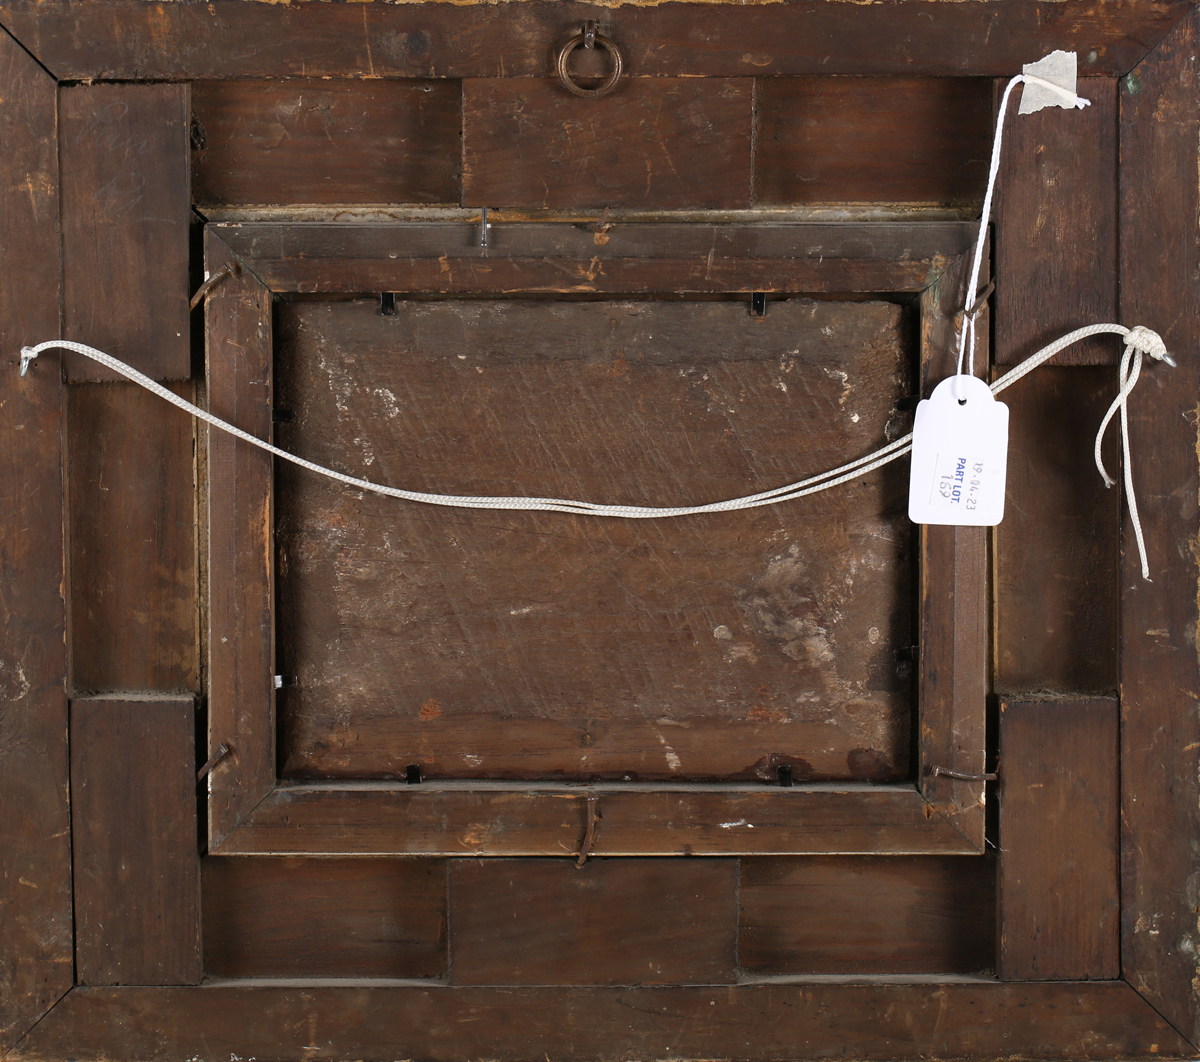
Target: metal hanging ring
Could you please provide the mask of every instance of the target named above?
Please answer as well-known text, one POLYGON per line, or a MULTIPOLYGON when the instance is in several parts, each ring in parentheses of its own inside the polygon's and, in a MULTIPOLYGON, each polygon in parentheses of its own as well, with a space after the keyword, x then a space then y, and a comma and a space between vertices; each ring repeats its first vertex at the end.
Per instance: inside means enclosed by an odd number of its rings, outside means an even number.
POLYGON ((559 77, 564 87, 574 95, 585 98, 598 98, 607 95, 613 91, 623 72, 623 60, 621 54, 615 45, 609 38, 597 31, 595 21, 587 21, 580 32, 567 41, 558 54, 556 68, 559 77), (607 51, 612 59, 612 70, 602 84, 594 88, 583 87, 574 80, 569 69, 569 59, 574 50, 581 46, 588 49, 598 46, 607 51))

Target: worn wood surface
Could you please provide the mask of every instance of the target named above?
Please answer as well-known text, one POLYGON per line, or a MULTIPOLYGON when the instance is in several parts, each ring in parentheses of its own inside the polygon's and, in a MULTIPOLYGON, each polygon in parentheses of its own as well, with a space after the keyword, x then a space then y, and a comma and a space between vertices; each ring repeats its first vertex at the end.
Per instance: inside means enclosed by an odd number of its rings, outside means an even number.
MULTIPOLYGON (((197 691, 199 668, 195 515, 194 432, 192 419, 132 383, 74 386, 68 393, 68 499, 70 524, 72 685, 76 693, 128 690, 197 691)), ((191 401, 192 386, 179 383, 172 390, 191 401)))
MULTIPOLYGON (((191 376, 188 263, 190 212, 187 145, 189 114, 187 85, 81 84, 60 89, 63 233, 63 337, 107 351, 155 379, 186 379, 191 376)), ((69 380, 115 380, 121 377, 79 354, 65 356, 69 380)))
POLYGON ((440 860, 396 860, 271 858, 233 859, 209 857, 202 861, 204 968, 207 977, 261 977, 436 978, 446 971, 446 864, 440 860))
POLYGON ((1127 978, 1176 1026, 1200 1043, 1200 972, 1194 842, 1200 827, 1196 753, 1200 737, 1200 662, 1197 658, 1198 577, 1196 553, 1198 478, 1197 432, 1200 373, 1194 353, 1200 346, 1197 149, 1200 138, 1200 93, 1195 58, 1200 40, 1200 15, 1194 8, 1188 20, 1122 86, 1122 235, 1121 264, 1122 319, 1157 329, 1180 364, 1175 370, 1150 362, 1130 408, 1134 482, 1147 542, 1153 583, 1142 582, 1128 518, 1124 526, 1121 663, 1123 969, 1127 978))
POLYGON ((1118 708, 1116 699, 1007 701, 1000 705, 1000 816, 998 972, 1004 980, 1113 980, 1120 975, 1118 862, 1119 858, 1119 815, 1118 708))
POLYGON ((746 858, 741 861, 739 888, 739 963, 746 976, 865 974, 899 974, 976 973, 994 968, 995 865, 992 859, 913 857, 812 857, 808 858, 746 858))
POLYGON ((453 860, 450 865, 451 983, 458 985, 551 985, 726 984, 736 980, 737 920, 736 860, 598 859, 578 867, 573 859, 547 860, 453 860))
MULTIPOLYGON (((275 781, 274 652, 271 485, 273 460, 268 454, 215 429, 207 429, 209 630, 207 643, 209 732, 207 756, 227 744, 232 753, 215 766, 208 779, 210 844, 225 834, 272 789, 275 781)), ((224 281, 206 302, 207 403, 211 413, 260 438, 271 439, 273 337, 271 295, 248 273, 224 281)), ((206 269, 213 273, 227 261, 223 243, 206 236, 206 269)))
POLYGON ((447 81, 330 81, 298 79, 283 81, 201 81, 192 85, 193 124, 192 129, 193 197, 198 207, 256 204, 458 204, 460 197, 460 162, 461 92, 458 83, 447 81))
MULTIPOLYGON (((782 765, 800 782, 818 779, 899 780, 907 775, 912 686, 895 650, 912 644, 911 536, 902 514, 906 482, 898 465, 802 501, 736 512, 642 521, 436 507, 365 495, 288 465, 278 469, 279 666, 299 681, 281 700, 281 774, 294 778, 403 778, 410 763, 430 778, 760 779, 774 783, 782 765)), ((769 490, 869 453, 903 431, 894 403, 912 390, 904 311, 892 304, 796 300, 773 302, 762 319, 737 302, 401 302, 389 318, 375 301, 285 304, 280 310, 276 401, 296 418, 276 431, 284 448, 355 476, 422 492, 576 498, 634 505, 687 506, 769 490)))
POLYGON ((201 978, 199 867, 195 821, 195 709, 192 697, 159 700, 73 699, 70 726, 73 855, 76 935, 76 978, 79 983, 152 985, 197 983, 201 978))
POLYGON ((756 83, 755 202, 759 204, 870 202, 937 204, 981 204, 986 185, 991 129, 990 82, 980 78, 840 77, 763 78, 756 83))
POLYGON ((1023 1058, 1107 1062, 1126 1059, 1195 1057, 1191 1049, 1127 984, 1057 984, 937 983, 914 984, 791 984, 694 987, 563 988, 287 987, 112 990, 78 989, 8 1057, 21 1062, 57 1062, 66 1056, 86 1062, 174 1062, 178 1059, 222 1062, 229 1057, 391 1060, 398 1055, 448 1062, 474 1057, 519 1061, 527 1058, 636 1060, 650 1057, 776 1059, 996 1059, 1019 1053, 1023 1058))
MULTIPOLYGON (((1068 111, 1053 107, 1026 116, 1016 113, 1022 89, 1015 90, 1010 101, 996 195, 995 261, 997 282, 995 299, 996 365, 1015 365, 1069 331, 1092 323, 1117 321, 1118 284, 1117 257, 1118 201, 1117 80, 1090 77, 1079 79, 1079 95, 1092 101, 1088 109, 1068 111)), ((1074 345, 1053 359, 1058 365, 1117 364, 1121 348, 1115 336, 1097 336, 1074 345)))
MULTIPOLYGON (((999 396, 1010 408, 1006 513, 995 532, 996 688, 1001 693, 1097 694, 1115 692, 1118 682, 1119 598, 1117 594, 1121 494, 1118 488, 1106 489, 1093 463, 1094 434, 1118 387, 1114 369, 1046 365, 999 396)), ((1110 432, 1104 455, 1109 470, 1119 468, 1117 433, 1110 432)))
POLYGON ((480 246, 480 224, 445 223, 383 224, 225 224, 209 228, 275 292, 379 292, 497 294, 517 292, 572 293, 884 292, 921 291, 934 282, 947 257, 968 248, 974 232, 968 223, 737 225, 650 223, 619 224, 597 233, 595 224, 520 223, 498 224, 492 215, 488 248, 480 246))
POLYGON ((3 0, 0 19, 59 79, 188 79, 274 77, 548 77, 554 53, 588 19, 596 19, 624 52, 627 69, 643 76, 766 76, 820 74, 967 75, 1010 76, 1025 63, 1058 47, 1078 51, 1085 70, 1104 76, 1125 73, 1152 49, 1187 9, 1187 0, 1111 0, 1101 5, 1063 4, 1045 0, 1009 0, 1000 8, 946 2, 933 9, 906 2, 883 3, 864 13, 819 0, 770 4, 678 3, 608 8, 573 2, 520 5, 373 4, 349 7, 304 3, 283 7, 219 0, 211 4, 120 0, 82 5, 65 0, 3 0))
POLYGON ((0 366, 5 378, 0 393, 0 705, 0 955, 0 1055, 71 987, 73 970, 68 776, 64 578, 62 515, 62 395, 59 354, 45 353, 21 381, 17 375, 20 346, 59 335, 58 183, 56 86, 11 37, 0 29, 0 161, 0 256, 9 266, 0 270, 0 366))
POLYGON ((683 785, 635 786, 621 783, 532 787, 525 783, 458 783, 412 785, 360 784, 284 785, 268 796, 216 850, 221 854, 561 856, 578 852, 587 834, 589 798, 597 797, 598 822, 591 851, 598 856, 663 856, 805 854, 977 854, 977 847, 930 807, 914 788, 859 783, 804 787, 683 785))
POLYGON ((566 92, 556 79, 470 79, 463 82, 463 203, 468 206, 543 207, 651 207, 655 209, 706 208, 731 209, 750 206, 754 79, 658 78, 630 78, 608 97, 584 100, 566 92))
MULTIPOLYGON (((986 528, 925 525, 918 529, 920 555, 918 596, 920 612, 918 643, 919 730, 917 737, 919 783, 924 797, 982 852, 984 845, 985 784, 933 775, 935 766, 976 776, 984 771, 986 755, 985 697, 988 691, 988 623, 989 619, 988 538, 986 528)), ((920 394, 927 398, 938 383, 955 372, 957 343, 956 316, 968 303, 966 288, 969 281, 970 255, 963 255, 946 263, 936 282, 921 294, 921 345, 920 394)), ((985 307, 977 319, 976 374, 987 374, 989 314, 985 307)))

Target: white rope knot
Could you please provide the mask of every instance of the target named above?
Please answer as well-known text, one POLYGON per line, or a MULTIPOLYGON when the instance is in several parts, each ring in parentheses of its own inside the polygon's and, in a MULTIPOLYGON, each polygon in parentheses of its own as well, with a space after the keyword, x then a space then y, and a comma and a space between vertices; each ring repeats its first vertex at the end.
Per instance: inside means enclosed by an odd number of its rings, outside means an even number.
POLYGON ((1138 325, 1133 328, 1125 338, 1127 345, 1159 361, 1163 361, 1174 367, 1175 363, 1169 354, 1163 340, 1155 331, 1144 326, 1138 325))

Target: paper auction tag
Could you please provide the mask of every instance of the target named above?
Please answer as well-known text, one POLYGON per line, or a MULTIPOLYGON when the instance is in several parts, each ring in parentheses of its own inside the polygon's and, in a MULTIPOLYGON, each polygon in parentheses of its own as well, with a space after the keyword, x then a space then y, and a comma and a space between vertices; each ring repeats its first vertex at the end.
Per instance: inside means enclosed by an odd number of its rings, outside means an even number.
POLYGON ((914 523, 925 524, 992 526, 1001 522, 1004 510, 1009 412, 1007 405, 995 400, 987 384, 974 376, 963 375, 950 377, 937 385, 929 399, 920 401, 915 416, 910 476, 909 517, 914 523))

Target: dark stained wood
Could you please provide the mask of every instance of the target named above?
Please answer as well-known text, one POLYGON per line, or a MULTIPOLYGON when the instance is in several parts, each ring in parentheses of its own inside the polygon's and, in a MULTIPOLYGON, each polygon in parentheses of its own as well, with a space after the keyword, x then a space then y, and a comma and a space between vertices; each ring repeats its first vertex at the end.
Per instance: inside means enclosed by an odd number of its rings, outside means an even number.
POLYGON ((567 785, 463 782, 413 785, 364 784, 284 785, 271 794, 215 849, 219 854, 490 855, 559 857, 579 851, 587 832, 589 797, 600 797, 592 854, 600 856, 819 854, 975 854, 978 849, 910 787, 843 783, 809 787, 663 785, 651 787, 622 784, 567 785))
POLYGON ((1200 827, 1200 795, 1195 768, 1200 726, 1196 710, 1200 673, 1195 634, 1198 618, 1196 536, 1198 522, 1196 429, 1200 371, 1194 351, 1200 348, 1200 244, 1198 238, 1197 142, 1200 138, 1200 91, 1195 58, 1200 40, 1200 17, 1194 8, 1186 23, 1121 85, 1122 188, 1121 319, 1156 329, 1179 358, 1175 370, 1152 362, 1130 406, 1134 482, 1147 542, 1153 584, 1142 581, 1127 516, 1124 530, 1121 663, 1123 969, 1131 984, 1193 1041, 1200 1041, 1200 931, 1197 927, 1195 838, 1200 827))
MULTIPOLYGON (((271 498, 272 458, 262 451, 215 429, 207 430, 209 628, 208 665, 209 756, 226 743, 233 751, 209 774, 209 837, 212 844, 226 833, 273 788, 275 777, 273 575, 271 562, 273 526, 271 498)), ((208 408, 213 414, 260 438, 270 439, 272 419, 271 373, 273 352, 271 295, 250 273, 223 281, 206 303, 208 408)), ((211 274, 228 261, 223 243, 206 235, 206 270, 211 274)))
POLYGON ((202 861, 204 968, 207 977, 262 977, 435 978, 446 971, 446 863, 439 860, 409 860, 246 858, 231 859, 210 857, 202 861))
MULTIPOLYGON (((67 483, 69 490, 71 589, 72 682, 76 693, 124 690, 197 691, 199 667, 195 514, 194 431, 192 419, 132 383, 77 386, 69 390, 67 483)), ((179 383, 172 390, 191 401, 193 387, 179 383)))
MULTIPOLYGON (((99 348, 157 379, 187 379, 191 374, 188 265, 190 210, 187 149, 189 110, 187 85, 85 84, 61 88, 61 122, 64 338, 99 348)), ((66 355, 69 380, 119 380, 119 376, 80 355, 66 355)))
MULTIPOLYGON (((918 679, 919 693, 918 772, 921 791, 932 807, 956 825, 980 853, 984 848, 984 783, 932 775, 936 766, 976 776, 984 771, 986 742, 985 699, 988 688, 988 536, 985 527, 920 526, 918 679)), ((968 304, 966 288, 969 281, 970 253, 948 261, 937 279, 921 296, 921 394, 927 398, 937 384, 955 372, 957 344, 956 315, 968 304)), ((989 316, 986 307, 977 319, 976 374, 987 375, 989 316)))
POLYGON ((66 661, 62 509, 62 392, 57 351, 42 356, 23 381, 16 376, 20 346, 59 335, 58 172, 56 141, 56 91, 54 83, 6 32, 0 34, 0 217, 0 258, 9 265, 0 271, 0 467, 0 570, 4 571, 0 607, 0 903, 0 1055, 72 986, 73 974, 66 681, 66 661))
MULTIPOLYGON (((907 777, 912 693, 908 667, 895 654, 912 644, 912 541, 903 510, 907 481, 899 463, 825 494, 739 512, 638 520, 426 506, 351 490, 288 464, 277 472, 278 666, 299 681, 281 697, 280 773, 289 778, 402 778, 412 763, 428 778, 776 780, 779 767, 791 766, 794 780, 894 781, 907 777)), ((280 308, 277 402, 296 418, 276 431, 283 448, 356 477, 430 493, 577 498, 634 505, 703 504, 782 486, 873 451, 904 430, 894 405, 912 389, 905 313, 893 303, 774 301, 760 320, 740 302, 397 302, 395 316, 381 316, 378 301, 288 303, 280 308)))
POLYGON ((1019 1051, 1023 1058, 1105 1062, 1146 1058, 1194 1058, 1194 1051, 1125 983, 1060 984, 938 983, 915 984, 781 984, 708 987, 542 988, 209 987, 194 989, 77 989, 9 1057, 20 1062, 56 1062, 67 1057, 87 1062, 174 1062, 180 1058, 223 1059, 227 1057, 353 1059, 389 1062, 398 1054, 441 1062, 483 1058, 517 1061, 528 1059, 732 1058, 766 1062, 787 1058, 879 1059, 912 1058, 993 1060, 1019 1051))
POLYGON ((376 204, 458 204, 460 196, 460 159, 461 93, 458 83, 447 81, 328 81, 304 79, 279 82, 259 81, 197 82, 191 87, 194 124, 192 130, 193 197, 200 209, 218 205, 367 203, 376 204))
POLYGON ((1156 45, 1187 9, 1186 0, 1112 0, 1101 5, 1063 4, 1045 0, 1008 0, 1000 9, 948 2, 930 10, 919 4, 891 2, 858 12, 819 0, 772 5, 682 3, 613 9, 575 2, 508 7, 427 3, 357 6, 306 4, 281 7, 217 0, 212 5, 134 0, 78 5, 65 0, 3 0, 0 19, 60 79, 189 79, 271 77, 548 77, 554 53, 589 18, 596 19, 624 52, 627 69, 642 76, 768 76, 812 74, 977 75, 1010 76, 1028 62, 1058 47, 1078 51, 1085 70, 1104 76, 1125 73, 1156 45))
POLYGON ((607 97, 586 100, 569 94, 556 79, 470 79, 463 82, 463 203, 469 206, 542 207, 734 208, 750 206, 754 79, 658 78, 629 78, 607 97))
MULTIPOLYGON (((1117 321, 1118 274, 1111 264, 1117 261, 1118 194, 1117 187, 1117 83, 1114 78, 1080 78, 1078 94, 1092 101, 1088 109, 1067 111, 1054 107, 1023 116, 1016 113, 1022 88, 1014 90, 1005 129, 996 195, 995 256, 997 284, 995 299, 996 342, 995 363, 1013 366, 1067 332, 1089 324, 1117 321)), ((1082 341, 1055 357, 1055 365, 1117 364, 1121 348, 1116 337, 1101 336, 1082 341)))
POLYGON ((450 865, 452 983, 458 985, 554 985, 725 984, 736 980, 737 910, 737 864, 735 860, 594 859, 577 868, 575 860, 505 860, 453 860, 450 865))
POLYGON ((994 968, 995 865, 992 859, 916 857, 812 857, 808 858, 746 858, 741 861, 739 892, 740 925, 738 958, 744 973, 752 976, 848 974, 898 974, 975 973, 994 968))
POLYGON ((594 232, 595 224, 493 223, 488 248, 481 247, 479 224, 291 224, 249 223, 209 228, 275 292, 314 292, 507 293, 520 291, 556 293, 765 292, 918 292, 932 284, 949 257, 970 247, 974 226, 956 221, 886 224, 785 224, 768 226, 652 223, 617 224, 604 233, 594 232))
POLYGON ((1120 975, 1118 862, 1119 856, 1119 815, 1118 710, 1116 699, 1006 701, 1000 705, 1000 819, 998 972, 1004 980, 1112 980, 1120 975))
MULTIPOLYGON (((1091 694, 1114 692, 1118 683, 1119 600, 1114 592, 1119 564, 1120 490, 1106 488, 1093 463, 1094 434, 1117 389, 1116 373, 1110 368, 1058 368, 1051 364, 1040 368, 999 396, 1011 409, 1005 520, 995 530, 996 634, 996 689, 1002 693, 1037 692, 1091 694)), ((1111 433, 1104 453, 1109 469, 1119 468, 1117 436, 1111 433)))
POLYGON ((76 976, 80 984, 189 984, 200 980, 199 862, 195 829, 195 711, 192 697, 154 700, 74 699, 71 705, 71 785, 76 934, 76 976))
POLYGON ((982 203, 986 185, 991 136, 991 81, 967 78, 844 78, 762 78, 756 85, 755 203, 767 205, 877 202, 950 205, 982 203))

